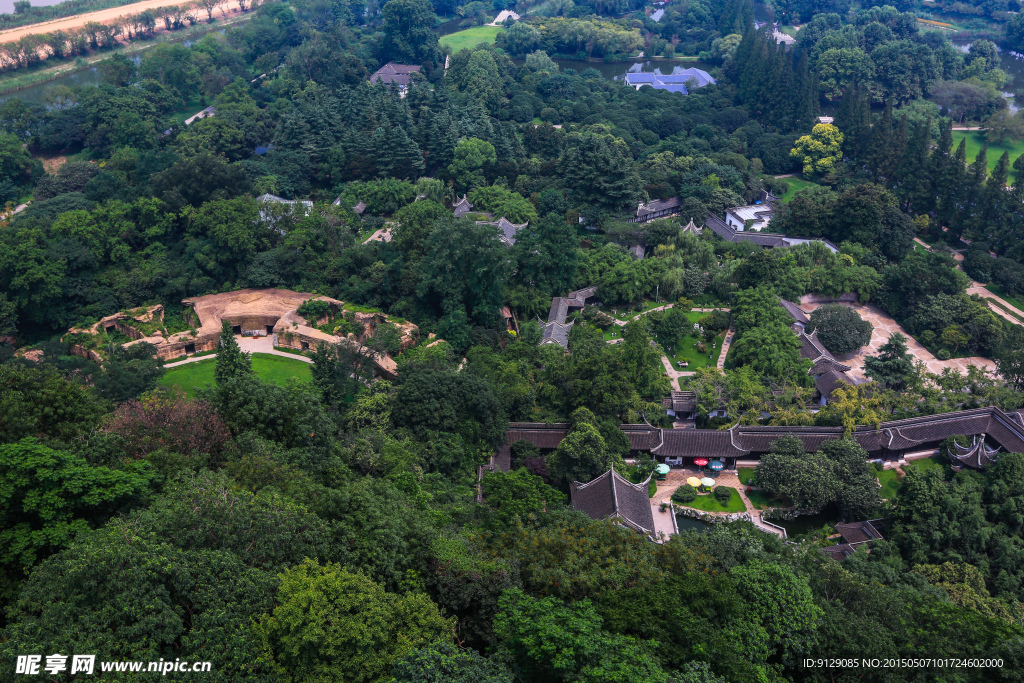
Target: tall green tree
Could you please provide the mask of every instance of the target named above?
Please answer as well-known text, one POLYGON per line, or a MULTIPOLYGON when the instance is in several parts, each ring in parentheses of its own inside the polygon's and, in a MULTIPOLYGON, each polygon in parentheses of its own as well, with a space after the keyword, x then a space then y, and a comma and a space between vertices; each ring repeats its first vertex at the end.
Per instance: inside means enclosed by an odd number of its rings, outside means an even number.
POLYGON ((263 659, 281 675, 298 682, 330 681, 360 683, 374 683, 385 680, 394 665, 413 650, 437 641, 451 639, 454 624, 444 618, 426 594, 412 592, 402 595, 390 593, 363 575, 351 573, 334 564, 321 565, 313 559, 281 573, 276 608, 262 618, 255 630, 262 645, 263 659))
POLYGON ((426 0, 389 0, 381 9, 382 27, 384 34, 383 51, 385 60, 408 64, 421 64, 427 61, 436 61, 438 57, 438 46, 437 35, 434 30, 437 23, 437 17, 430 2, 426 0))
POLYGON ((218 385, 224 384, 233 379, 252 375, 251 354, 241 351, 233 332, 229 321, 223 319, 216 359, 215 379, 218 385))

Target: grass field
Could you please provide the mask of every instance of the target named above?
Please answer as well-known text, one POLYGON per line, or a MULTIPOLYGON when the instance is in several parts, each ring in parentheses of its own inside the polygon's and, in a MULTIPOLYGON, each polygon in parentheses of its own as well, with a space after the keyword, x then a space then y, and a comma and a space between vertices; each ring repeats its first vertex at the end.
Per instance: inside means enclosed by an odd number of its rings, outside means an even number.
POLYGON ((728 489, 732 494, 727 505, 723 506, 719 503, 712 493, 698 495, 696 499, 682 506, 709 512, 723 512, 730 513, 743 512, 746 508, 742 500, 736 490, 730 487, 721 486, 715 488, 728 489))
POLYGON ((754 477, 755 469, 757 468, 749 467, 741 467, 737 469, 737 474, 740 481, 744 486, 750 485, 754 477))
POLYGON ((787 190, 783 195, 781 199, 784 204, 791 201, 796 192, 809 187, 817 186, 817 184, 795 176, 793 177, 788 177, 783 179, 789 186, 787 190))
MULTIPOLYGON (((986 158, 988 171, 993 170, 1004 151, 1009 152, 1009 160, 1011 165, 1024 151, 1024 140, 1011 140, 999 145, 990 142, 986 158)), ((961 140, 966 138, 966 154, 968 163, 972 163, 984 144, 984 137, 979 131, 952 131, 953 141, 953 150, 955 151, 961 140)), ((1011 168, 1009 177, 1011 181, 1016 177, 1017 173, 1011 168)))
MULTIPOLYGON (((262 379, 284 385, 287 379, 294 377, 306 381, 311 380, 310 364, 300 361, 272 355, 256 353, 252 357, 252 366, 255 373, 262 379)), ((160 381, 161 385, 170 388, 176 386, 183 390, 188 396, 194 396, 197 390, 208 384, 214 384, 215 357, 210 359, 182 365, 168 370, 160 381)))
POLYGON ((470 49, 480 44, 494 44, 497 35, 505 30, 504 27, 496 26, 478 26, 441 37, 438 42, 442 45, 450 47, 453 53, 459 52, 464 49, 470 49))

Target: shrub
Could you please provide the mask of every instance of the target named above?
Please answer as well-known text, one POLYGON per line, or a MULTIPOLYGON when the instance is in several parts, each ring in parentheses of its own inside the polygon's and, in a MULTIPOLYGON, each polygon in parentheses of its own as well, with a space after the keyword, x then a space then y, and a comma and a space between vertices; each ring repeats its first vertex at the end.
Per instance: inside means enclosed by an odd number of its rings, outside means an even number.
POLYGON ((309 299, 302 303, 297 310, 297 313, 302 316, 308 321, 314 321, 326 315, 330 312, 330 304, 326 301, 318 299, 309 299))
POLYGON ((731 498, 733 490, 728 487, 719 487, 715 489, 714 494, 713 494, 718 502, 723 506, 727 505, 731 498))
POLYGON ((938 351, 936 355, 939 360, 945 361, 950 359, 951 355, 949 349, 943 348, 938 351))
POLYGON ((696 498, 697 494, 696 490, 691 486, 687 485, 683 485, 674 492, 671 499, 675 502, 684 504, 692 501, 696 498))
POLYGON ((828 350, 835 354, 846 354, 856 350, 870 341, 872 329, 872 325, 861 318, 857 312, 847 306, 836 304, 827 304, 816 309, 810 316, 810 322, 807 326, 807 333, 817 330, 819 339, 828 350))
POLYGON ((704 328, 716 331, 721 331, 729 328, 731 319, 729 311, 716 310, 711 313, 703 317, 699 320, 699 324, 704 328))

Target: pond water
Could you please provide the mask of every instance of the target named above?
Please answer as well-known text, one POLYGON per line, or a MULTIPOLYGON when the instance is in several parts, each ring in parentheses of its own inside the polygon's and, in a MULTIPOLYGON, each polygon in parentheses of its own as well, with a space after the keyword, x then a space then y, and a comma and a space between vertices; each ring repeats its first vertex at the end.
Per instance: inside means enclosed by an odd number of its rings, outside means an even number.
MULTIPOLYGON (((57 87, 96 86, 102 81, 98 70, 94 65, 77 71, 65 74, 55 79, 8 93, 0 95, 0 103, 15 96, 27 102, 40 103, 45 103, 50 93, 57 87)), ((141 61, 141 54, 127 55, 137 66, 141 61)), ((187 39, 180 43, 187 48, 192 46, 196 41, 192 39, 187 39)), ((218 33, 224 33, 226 29, 219 29, 218 33)))
MULTIPOLYGON (((1000 68, 1007 73, 1010 79, 1003 94, 1008 101, 1010 110, 1014 112, 1019 111, 1020 107, 1015 104, 1015 95, 1022 96, 1022 103, 1024 103, 1024 55, 1020 55, 1003 50, 997 46, 1000 56, 1000 68)), ((967 52, 972 41, 954 39, 950 41, 963 52, 967 52)))
POLYGON ((676 517, 677 525, 681 533, 689 531, 704 532, 708 531, 712 525, 702 520, 697 519, 677 514, 676 517))
POLYGON ((801 516, 791 520, 782 520, 784 521, 771 520, 773 524, 780 526, 786 529, 787 535, 791 538, 799 535, 817 531, 826 525, 833 525, 841 521, 837 511, 833 509, 827 509, 822 512, 815 515, 801 516))

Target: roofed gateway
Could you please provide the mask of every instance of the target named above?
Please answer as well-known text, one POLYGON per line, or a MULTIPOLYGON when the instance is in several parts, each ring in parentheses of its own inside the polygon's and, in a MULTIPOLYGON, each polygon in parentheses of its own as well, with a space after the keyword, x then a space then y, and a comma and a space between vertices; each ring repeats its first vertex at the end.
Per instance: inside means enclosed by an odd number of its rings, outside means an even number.
POLYGON ((573 482, 571 486, 571 503, 574 508, 583 512, 593 519, 602 519, 611 518, 627 527, 651 536, 654 531, 654 520, 648 493, 649 478, 642 483, 634 484, 617 473, 613 468, 608 471, 587 483, 573 482))

